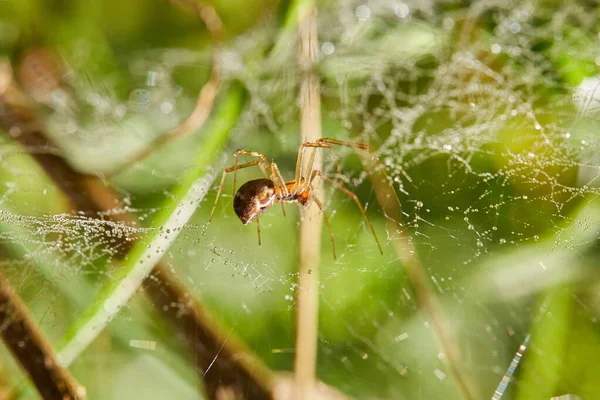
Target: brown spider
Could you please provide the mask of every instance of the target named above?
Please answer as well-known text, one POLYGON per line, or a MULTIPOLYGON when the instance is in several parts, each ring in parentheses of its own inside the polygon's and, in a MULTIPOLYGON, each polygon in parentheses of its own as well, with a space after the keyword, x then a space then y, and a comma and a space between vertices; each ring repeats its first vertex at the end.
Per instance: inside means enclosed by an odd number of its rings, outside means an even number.
POLYGON ((322 203, 314 194, 312 184, 317 175, 328 182, 335 188, 354 200, 361 212, 377 244, 379 251, 383 254, 381 246, 373 227, 356 195, 339 183, 326 176, 320 171, 314 169, 315 158, 318 148, 334 149, 333 145, 346 146, 365 150, 372 154, 372 149, 366 144, 342 141, 328 138, 320 138, 313 142, 306 142, 300 145, 298 153, 294 180, 285 182, 276 163, 268 161, 267 157, 262 153, 240 149, 236 150, 234 165, 224 170, 215 201, 209 217, 209 223, 215 211, 226 177, 229 173, 234 172, 233 187, 234 196, 233 203, 233 209, 244 225, 256 218, 259 241, 260 246, 260 229, 258 221, 258 217, 276 203, 298 203, 305 206, 312 199, 323 213, 324 219, 332 245, 333 257, 336 258, 334 240, 330 224, 322 203), (266 178, 252 180, 245 183, 235 193, 236 171, 245 168, 258 165, 266 178), (304 159, 304 153, 307 148, 314 148, 307 164, 309 169, 305 175, 302 170, 304 159), (258 160, 238 165, 238 158, 239 154, 258 157, 258 160))

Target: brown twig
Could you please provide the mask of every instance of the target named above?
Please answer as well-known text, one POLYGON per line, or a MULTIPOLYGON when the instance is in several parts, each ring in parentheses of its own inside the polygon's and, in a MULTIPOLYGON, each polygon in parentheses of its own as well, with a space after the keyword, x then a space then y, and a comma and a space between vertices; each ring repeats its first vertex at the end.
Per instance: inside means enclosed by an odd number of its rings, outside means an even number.
POLYGON ((444 356, 444 361, 450 370, 459 391, 464 399, 476 400, 481 398, 476 384, 464 366, 462 354, 453 334, 451 326, 434 291, 429 283, 427 275, 407 234, 402 228, 402 214, 394 190, 385 179, 380 178, 369 161, 364 158, 362 160, 366 170, 369 171, 377 199, 387 218, 387 228, 390 233, 394 249, 401 261, 415 293, 419 306, 425 315, 430 321, 433 328, 434 335, 444 356))
POLYGON ((214 42, 219 43, 223 38, 223 25, 221 19, 213 6, 208 4, 204 4, 196 0, 170 0, 172 3, 196 13, 201 18, 214 42))
POLYGON ((16 392, 12 387, 9 380, 9 376, 6 370, 6 366, 0 363, 0 400, 13 400, 17 398, 16 392))
POLYGON ((13 78, 11 65, 7 62, 0 62, 0 96, 3 95, 6 90, 10 85, 11 83, 13 78))
MULTIPOLYGON (((323 217, 318 206, 311 202, 304 211, 300 227, 299 279, 297 293, 296 355, 295 359, 296 399, 307 399, 314 398, 318 341, 319 271, 323 217)), ((320 92, 320 85, 315 69, 317 59, 318 43, 316 17, 316 7, 312 2, 299 16, 299 46, 298 61, 301 72, 300 101, 301 126, 300 133, 301 142, 313 141, 321 137, 320 92)), ((322 183, 319 179, 313 187, 313 195, 319 197, 322 191, 322 183)), ((322 160, 318 151, 314 166, 316 170, 321 170, 322 160)))
POLYGON ((210 78, 200 90, 195 106, 191 114, 181 123, 170 131, 155 138, 150 144, 140 151, 131 156, 125 165, 112 172, 111 175, 115 175, 144 159, 154 152, 161 146, 191 134, 199 130, 204 124, 208 118, 211 112, 221 84, 220 48, 223 35, 223 24, 218 14, 213 6, 203 4, 193 0, 171 0, 172 3, 196 13, 204 23, 212 39, 213 48, 211 65, 212 65, 210 78))
POLYGON ((177 281, 168 270, 161 266, 154 269, 150 278, 144 282, 144 288, 152 299, 154 304, 173 325, 183 334, 191 348, 195 348, 196 364, 202 372, 208 399, 272 399, 272 393, 273 379, 271 374, 258 359, 239 344, 234 334, 225 332, 219 325, 177 281), (176 303, 179 307, 175 308, 171 305, 176 303))
POLYGON ((85 389, 71 376, 69 372, 58 364, 53 350, 29 314, 26 306, 18 296, 4 275, 0 272, 0 336, 6 345, 30 377, 42 397, 49 400, 62 399, 85 399, 85 389))

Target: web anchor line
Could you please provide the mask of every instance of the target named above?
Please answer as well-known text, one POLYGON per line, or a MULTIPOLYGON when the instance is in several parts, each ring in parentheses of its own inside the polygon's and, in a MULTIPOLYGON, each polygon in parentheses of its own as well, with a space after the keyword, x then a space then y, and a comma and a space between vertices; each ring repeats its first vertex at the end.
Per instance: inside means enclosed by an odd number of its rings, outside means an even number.
POLYGON ((529 333, 519 347, 508 368, 506 372, 502 378, 495 392, 491 399, 494 400, 500 400, 513 377, 514 373, 520 362, 531 338, 529 333))

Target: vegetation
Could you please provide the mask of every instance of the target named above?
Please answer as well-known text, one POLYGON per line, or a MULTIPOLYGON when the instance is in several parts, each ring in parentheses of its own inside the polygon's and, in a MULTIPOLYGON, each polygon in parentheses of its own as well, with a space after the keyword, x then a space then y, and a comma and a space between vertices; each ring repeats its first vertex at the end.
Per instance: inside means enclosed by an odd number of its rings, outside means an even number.
MULTIPOLYGON (((597 93, 600 15, 594 1, 402 2, 220 0, 204 4, 193 0, 67 1, 11 0, 0 2, 0 337, 0 398, 212 398, 288 398, 311 388, 311 356, 296 364, 298 333, 317 335, 316 387, 328 398, 427 399, 499 399, 600 398, 600 371, 593 362, 600 351, 598 248, 600 226, 598 138, 600 97, 597 93), (382 256, 355 201, 325 183, 321 197, 331 227, 300 241, 301 224, 318 223, 318 217, 304 218, 301 206, 273 207, 260 218, 260 246, 254 225, 243 226, 233 211, 230 177, 211 223, 207 223, 222 169, 233 164, 235 148, 258 151, 277 162, 285 179, 293 179, 299 145, 320 129, 322 136, 372 146, 377 164, 364 152, 343 146, 323 150, 323 172, 356 194, 382 245, 382 256), (297 329, 300 280, 313 278, 307 289, 319 295, 318 310, 304 309, 318 320, 318 329, 297 329), (301 91, 313 89, 320 103, 310 109, 301 91), (296 380, 289 373, 303 369, 309 378, 296 380), (317 45, 314 52, 303 52, 298 43, 317 45), (337 251, 334 260, 330 231, 337 251)), ((237 172, 237 186, 262 174, 258 167, 237 172)))

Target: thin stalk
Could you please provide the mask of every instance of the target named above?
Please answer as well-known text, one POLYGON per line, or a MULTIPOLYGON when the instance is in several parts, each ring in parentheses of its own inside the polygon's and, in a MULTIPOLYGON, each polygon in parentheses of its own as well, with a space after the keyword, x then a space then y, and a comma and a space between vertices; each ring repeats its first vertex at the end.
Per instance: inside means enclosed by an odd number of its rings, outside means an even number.
POLYGON ((363 158, 362 160, 366 170, 369 171, 377 199, 387 219, 387 229, 391 234, 392 244, 406 272, 409 281, 415 292, 419 306, 430 322, 439 347, 444 356, 444 360, 459 391, 464 399, 474 400, 481 399, 477 386, 465 367, 461 351, 452 331, 451 325, 436 295, 429 282, 428 277, 408 236, 401 227, 402 216, 397 199, 386 179, 380 179, 374 171, 370 162, 363 158))
POLYGON ((12 70, 11 66, 9 62, 1 59, 0 64, 0 97, 7 90, 10 85, 13 78, 12 74, 12 70))
MULTIPOLYGON (((300 226, 299 273, 299 280, 297 292, 297 321, 295 370, 296 388, 296 399, 312 399, 315 386, 317 355, 319 293, 318 289, 321 240, 323 217, 317 204, 311 201, 304 211, 300 226)), ((299 36, 298 62, 301 73, 300 96, 300 142, 313 141, 321 137, 320 93, 320 87, 316 69, 318 45, 316 14, 316 5, 311 1, 301 2, 302 12, 298 14, 299 20, 298 32, 299 36)), ((314 185, 313 196, 319 197, 322 191, 322 184, 319 179, 314 185)), ((320 170, 322 165, 322 159, 319 151, 314 161, 314 168, 320 170)), ((304 165, 305 170, 310 166, 304 165)))
POLYGON ((129 159, 126 164, 114 171, 111 175, 115 175, 130 167, 138 162, 143 160, 163 145, 180 139, 196 132, 203 127, 213 109, 216 97, 220 90, 222 81, 221 64, 220 56, 221 50, 221 44, 223 37, 223 24, 218 14, 213 6, 201 3, 197 1, 181 0, 171 0, 171 2, 183 8, 189 9, 198 15, 206 27, 211 39, 213 47, 211 61, 212 68, 210 78, 201 89, 198 95, 195 106, 192 112, 184 121, 168 132, 159 136, 149 145, 139 152, 132 155, 129 159))
POLYGON ((280 64, 285 57, 289 54, 288 52, 291 48, 290 43, 293 43, 297 36, 297 27, 307 13, 309 9, 313 7, 313 2, 310 0, 291 0, 285 13, 283 23, 279 30, 277 38, 271 51, 270 51, 267 59, 269 63, 276 65, 280 64))
POLYGON ((53 349, 30 315, 26 306, 16 293, 4 275, 0 273, 0 337, 30 377, 42 397, 49 400, 60 399, 85 399, 85 388, 78 383, 65 368, 58 363, 53 349))

